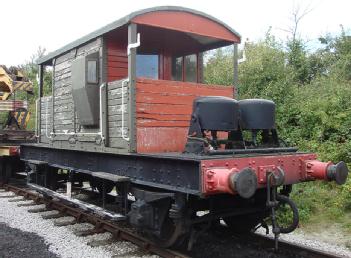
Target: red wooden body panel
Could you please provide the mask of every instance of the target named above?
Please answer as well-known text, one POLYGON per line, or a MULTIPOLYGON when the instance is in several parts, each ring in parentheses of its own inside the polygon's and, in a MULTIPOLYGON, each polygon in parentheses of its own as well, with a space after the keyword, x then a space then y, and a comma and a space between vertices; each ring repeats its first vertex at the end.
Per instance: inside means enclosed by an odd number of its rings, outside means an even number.
POLYGON ((107 78, 108 82, 125 78, 128 76, 128 66, 127 45, 126 38, 121 38, 121 34, 123 34, 123 31, 119 31, 119 33, 112 33, 108 34, 106 38, 107 56, 107 78))
POLYGON ((193 14, 185 12, 169 11, 160 11, 156 12, 152 12, 148 13, 135 17, 132 21, 133 23, 146 25, 173 30, 206 36, 229 41, 234 42, 240 42, 240 38, 236 35, 231 32, 222 25, 210 19, 193 14))
POLYGON ((186 143, 188 128, 184 127, 143 127, 139 125, 137 128, 137 151, 140 153, 167 152, 182 151, 186 143))
POLYGON ((205 160, 201 161, 202 171, 202 178, 203 186, 202 190, 204 194, 213 194, 223 192, 224 186, 227 182, 227 173, 238 172, 245 168, 250 167, 255 171, 258 179, 258 188, 262 188, 266 186, 266 172, 276 172, 279 166, 284 171, 285 177, 284 184, 292 184, 310 180, 319 179, 315 175, 308 172, 305 161, 316 160, 316 154, 307 154, 295 153, 291 154, 280 155, 272 154, 272 156, 260 156, 237 158, 230 157, 221 159, 205 160))
POLYGON ((201 84, 184 82, 157 80, 138 78, 136 84, 136 114, 137 136, 137 152, 141 153, 162 152, 181 152, 184 150, 192 109, 193 100, 197 97, 204 96, 220 96, 233 97, 233 87, 201 84))

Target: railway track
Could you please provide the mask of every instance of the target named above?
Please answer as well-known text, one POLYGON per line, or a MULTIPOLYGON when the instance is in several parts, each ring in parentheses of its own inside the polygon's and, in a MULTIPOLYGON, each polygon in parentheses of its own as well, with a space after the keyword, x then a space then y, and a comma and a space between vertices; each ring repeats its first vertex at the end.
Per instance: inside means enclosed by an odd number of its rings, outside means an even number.
MULTIPOLYGON (((293 243, 280 239, 279 242, 279 249, 284 250, 284 252, 286 252, 291 253, 299 257, 320 258, 338 258, 343 257, 333 253, 327 252, 310 247, 308 247, 304 245, 293 243)), ((253 234, 249 237, 253 240, 251 241, 256 241, 263 247, 269 248, 273 248, 274 244, 274 239, 273 239, 269 237, 257 234, 253 234)))
MULTIPOLYGON (((16 185, 8 184, 1 187, 7 191, 10 191, 19 196, 23 196, 25 199, 34 201, 37 204, 44 204, 48 210, 57 210, 61 216, 70 216, 75 218, 74 223, 89 223, 94 225, 94 228, 81 235, 91 235, 99 233, 107 232, 111 233, 116 241, 123 240, 133 243, 146 252, 158 255, 162 257, 171 258, 183 258, 192 256, 196 250, 190 253, 161 248, 138 234, 112 221, 103 218, 97 215, 88 212, 76 207, 66 204, 61 201, 46 197, 26 187, 16 185)), ((302 245, 281 240, 279 242, 279 252, 275 253, 273 257, 294 257, 331 258, 343 257, 336 254, 323 251, 302 245)), ((273 239, 259 234, 253 234, 248 236, 236 236, 241 243, 255 243, 251 247, 273 251, 274 243, 273 239)), ((225 236, 233 235, 226 227, 222 226, 219 230, 222 237, 225 236)))
POLYGON ((2 187, 7 191, 10 191, 14 193, 19 196, 23 196, 25 199, 32 200, 38 204, 44 204, 47 209, 51 209, 58 210, 62 214, 74 217, 76 223, 91 223, 96 227, 88 233, 93 234, 98 233, 107 232, 111 233, 116 240, 123 240, 128 241, 136 245, 146 252, 151 253, 167 258, 187 258, 188 256, 180 253, 176 251, 159 247, 154 244, 146 239, 137 234, 132 232, 127 229, 122 227, 117 224, 104 219, 92 214, 86 212, 78 208, 70 206, 59 201, 52 199, 47 198, 37 193, 30 190, 30 189, 7 184, 2 187))

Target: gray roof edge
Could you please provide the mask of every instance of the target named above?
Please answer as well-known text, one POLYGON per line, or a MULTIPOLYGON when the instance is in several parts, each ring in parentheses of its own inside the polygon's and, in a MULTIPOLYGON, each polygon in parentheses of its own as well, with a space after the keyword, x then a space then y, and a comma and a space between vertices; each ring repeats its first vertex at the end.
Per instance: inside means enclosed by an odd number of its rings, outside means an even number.
POLYGON ((176 6, 160 6, 156 7, 153 7, 133 12, 127 15, 120 19, 106 25, 101 28, 78 39, 54 51, 49 53, 45 56, 36 60, 37 64, 42 64, 46 63, 54 58, 67 52, 74 48, 75 48, 104 34, 109 32, 122 26, 128 24, 131 20, 137 16, 151 12, 162 11, 179 11, 191 13, 196 15, 205 17, 221 25, 240 38, 241 38, 241 35, 228 25, 214 17, 203 12, 188 8, 176 6))

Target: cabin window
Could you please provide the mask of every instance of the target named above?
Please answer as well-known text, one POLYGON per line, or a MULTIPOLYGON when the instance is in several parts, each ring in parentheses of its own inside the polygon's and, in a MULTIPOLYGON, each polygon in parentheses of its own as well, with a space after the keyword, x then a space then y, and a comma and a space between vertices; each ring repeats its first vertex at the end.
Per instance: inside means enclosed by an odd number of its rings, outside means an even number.
POLYGON ((178 81, 197 82, 197 57, 196 53, 191 55, 178 57, 173 57, 172 60, 172 80, 178 81))
POLYGON ((185 81, 190 82, 197 82, 197 56, 198 55, 195 54, 186 56, 185 57, 184 63, 185 67, 185 81))
POLYGON ((159 77, 159 59, 158 55, 150 54, 138 54, 136 57, 136 76, 138 77, 142 77, 154 79, 158 79, 159 77))
POLYGON ((183 71, 183 57, 175 57, 173 58, 172 59, 172 80, 177 81, 182 81, 183 79, 182 73, 183 71))
POLYGON ((95 60, 88 60, 87 63, 87 83, 93 84, 97 84, 98 82, 98 78, 97 61, 95 60))

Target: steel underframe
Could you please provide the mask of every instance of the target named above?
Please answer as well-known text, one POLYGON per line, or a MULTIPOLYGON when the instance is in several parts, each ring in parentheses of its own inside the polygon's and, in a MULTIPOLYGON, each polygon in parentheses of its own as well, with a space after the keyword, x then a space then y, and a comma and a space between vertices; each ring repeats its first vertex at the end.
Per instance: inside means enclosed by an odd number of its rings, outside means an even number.
POLYGON ((131 178, 132 184, 155 187, 162 189, 196 195, 201 195, 201 187, 202 183, 200 161, 196 160, 188 160, 180 158, 172 158, 154 155, 153 156, 133 154, 119 154, 103 153, 79 151, 75 150, 59 149, 41 146, 29 145, 22 145, 20 151, 21 159, 29 162, 37 161, 44 162, 51 166, 59 168, 72 170, 78 172, 90 171, 93 172, 104 172, 122 176, 127 176, 131 178))

